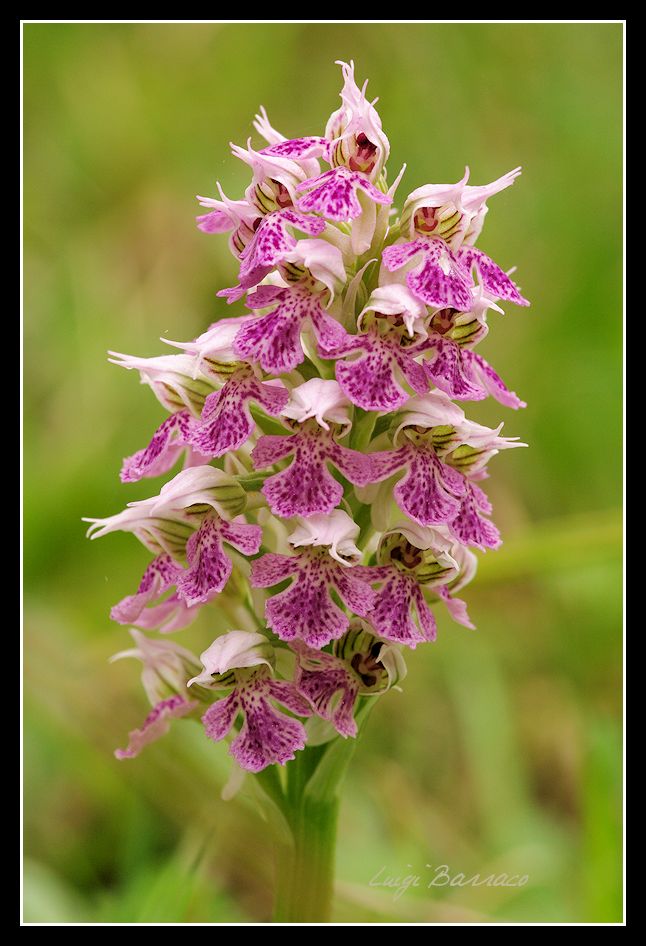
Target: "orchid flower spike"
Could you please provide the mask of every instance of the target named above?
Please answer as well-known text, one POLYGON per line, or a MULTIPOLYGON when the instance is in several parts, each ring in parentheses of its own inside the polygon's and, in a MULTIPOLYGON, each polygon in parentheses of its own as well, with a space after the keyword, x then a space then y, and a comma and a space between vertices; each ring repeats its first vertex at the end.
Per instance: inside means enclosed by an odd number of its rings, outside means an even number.
MULTIPOLYGON (((485 184, 473 184, 468 166, 454 183, 422 183, 400 199, 403 168, 388 179, 390 143, 360 69, 341 61, 340 105, 316 127, 295 127, 293 139, 274 128, 262 105, 253 120, 254 138, 230 147, 247 176, 242 192, 232 198, 218 185, 213 197, 199 197, 198 230, 227 237, 235 278, 217 290, 215 320, 192 340, 166 341, 175 351, 144 358, 110 351, 110 361, 135 373, 157 398, 162 414, 141 441, 135 432, 119 473, 124 484, 166 476, 147 499, 127 502, 117 515, 87 520, 92 539, 120 530, 135 535, 151 555, 139 581, 111 610, 112 620, 129 629, 135 644, 115 657, 133 657, 142 664, 142 683, 152 709, 117 757, 131 759, 183 717, 200 723, 211 743, 227 742, 237 773, 288 764, 307 746, 357 737, 366 706, 398 689, 407 672, 403 655, 439 639, 447 618, 469 629, 474 626, 461 593, 476 575, 477 555, 502 543, 483 483, 502 461, 494 458, 525 443, 467 418, 469 402, 491 399, 516 411, 526 405, 490 364, 504 308, 529 304, 510 273, 478 245, 494 197, 519 181, 518 167, 485 184), (203 648, 200 658, 168 636, 189 627, 203 648)), ((280 778, 263 783, 282 792, 280 778)))

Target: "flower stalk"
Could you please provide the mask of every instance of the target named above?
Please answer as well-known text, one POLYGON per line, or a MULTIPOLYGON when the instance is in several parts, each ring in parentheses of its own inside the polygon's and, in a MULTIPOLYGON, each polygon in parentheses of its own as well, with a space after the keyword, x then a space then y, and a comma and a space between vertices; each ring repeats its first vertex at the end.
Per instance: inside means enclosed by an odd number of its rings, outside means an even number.
POLYGON ((339 808, 339 797, 335 794, 323 799, 314 797, 306 791, 308 780, 317 761, 322 747, 306 747, 287 769, 287 816, 292 842, 278 848, 275 903, 273 919, 277 922, 330 922, 332 908, 337 821, 339 808))

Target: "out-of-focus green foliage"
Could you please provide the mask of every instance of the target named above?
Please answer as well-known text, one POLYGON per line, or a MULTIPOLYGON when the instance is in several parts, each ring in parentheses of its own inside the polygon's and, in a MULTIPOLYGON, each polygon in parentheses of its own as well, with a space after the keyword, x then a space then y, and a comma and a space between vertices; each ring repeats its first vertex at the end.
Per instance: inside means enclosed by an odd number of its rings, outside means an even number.
MULTIPOLYGON (((26 917, 27 921, 206 922, 268 919, 271 904, 272 844, 247 788, 230 803, 219 798, 230 768, 225 746, 210 746, 197 725, 181 724, 137 761, 118 763, 111 754, 147 711, 135 664, 107 665, 107 658, 127 644, 126 630, 108 622, 108 607, 132 590, 149 556, 131 536, 115 535, 89 546, 80 516, 110 514, 157 489, 156 480, 122 487, 117 476, 121 458, 143 446, 164 412, 134 376, 106 363, 107 348, 148 356, 167 351, 156 338, 189 339, 226 308, 214 292, 235 282, 235 266, 222 239, 195 230, 193 194, 214 194, 216 178, 233 197, 246 185, 246 169, 229 156, 227 141, 245 142, 260 103, 287 136, 321 133, 341 87, 336 59, 355 59, 359 79, 368 77, 392 145, 391 176, 407 161, 403 193, 427 182, 455 181, 470 164, 473 183, 484 183, 521 163, 525 173, 512 189, 494 198, 480 245, 505 267, 518 266, 516 278, 533 307, 496 317, 482 351, 530 406, 517 414, 493 404, 468 406, 474 420, 497 422, 532 446, 494 459, 489 490, 506 544, 483 558, 480 574, 465 596, 479 630, 468 632, 439 615, 439 641, 411 654, 405 687, 376 706, 351 768, 342 814, 338 854, 338 921, 618 921, 621 916, 621 615, 620 569, 621 133, 621 27, 617 25, 315 25, 25 25, 25 514, 27 611, 25 645, 26 917), (443 863, 455 874, 529 874, 524 888, 424 886, 443 863), (379 876, 418 875, 421 883, 400 895, 369 882, 379 876)), ((196 649, 209 640, 209 619, 201 619, 184 637, 196 649)))

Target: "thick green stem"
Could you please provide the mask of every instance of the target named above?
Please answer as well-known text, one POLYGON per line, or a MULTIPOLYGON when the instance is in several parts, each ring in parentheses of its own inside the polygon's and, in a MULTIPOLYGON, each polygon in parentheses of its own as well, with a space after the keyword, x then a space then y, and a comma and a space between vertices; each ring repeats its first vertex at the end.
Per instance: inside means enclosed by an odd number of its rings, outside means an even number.
POLYGON ((284 844, 278 852, 276 891, 274 922, 329 922, 333 895, 337 820, 339 805, 338 795, 334 792, 314 795, 307 791, 307 785, 327 747, 308 747, 297 755, 296 759, 286 768, 288 777, 284 810, 290 830, 290 843, 284 844))
POLYGON ((298 806, 290 810, 289 822, 293 838, 293 844, 285 845, 279 853, 274 921, 291 923, 300 922, 330 922, 333 895, 336 831, 339 801, 337 796, 322 802, 303 795, 298 806))
MULTIPOLYGON (((330 742, 299 751, 284 771, 286 778, 282 779, 274 766, 267 769, 257 775, 258 782, 272 805, 273 817, 282 824, 281 841, 277 844, 277 867, 274 922, 291 923, 307 922, 325 923, 330 921, 334 886, 335 852, 340 789, 357 740, 337 737, 330 742)), ((361 698, 355 718, 359 733, 376 701, 361 698)))

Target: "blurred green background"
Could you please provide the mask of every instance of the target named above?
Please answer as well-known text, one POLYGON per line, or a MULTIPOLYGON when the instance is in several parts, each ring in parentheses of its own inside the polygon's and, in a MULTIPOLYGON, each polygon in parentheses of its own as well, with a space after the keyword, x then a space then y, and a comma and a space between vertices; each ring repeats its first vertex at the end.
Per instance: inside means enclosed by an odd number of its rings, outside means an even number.
MULTIPOLYGON (((338 24, 64 25, 24 26, 25 174, 25 698, 25 917, 26 921, 207 922, 269 919, 273 848, 247 789, 229 803, 219 797, 230 767, 225 747, 210 745, 197 725, 182 724, 135 762, 117 762, 111 754, 148 710, 135 661, 108 666, 107 657, 128 645, 126 629, 109 623, 109 607, 134 588, 149 555, 131 536, 115 535, 90 547, 80 517, 112 515, 128 501, 155 493, 159 480, 122 487, 117 478, 122 457, 142 447, 165 413, 136 377, 106 363, 107 348, 147 356, 168 352, 157 337, 194 338, 226 307, 214 292, 235 282, 236 267, 223 239, 196 230, 194 194, 216 194, 215 180, 236 198, 247 183, 246 169, 229 155, 227 141, 245 142, 260 103, 285 135, 320 134, 338 101, 340 71, 333 60, 354 58, 360 82, 367 76, 392 145, 390 178, 408 162, 400 196, 426 182, 456 181, 469 163, 472 183, 485 183, 521 163, 525 173, 512 189, 494 198, 480 245, 504 267, 518 266, 516 278, 533 307, 494 318, 482 352, 530 405, 518 414, 494 404, 468 406, 470 417, 490 424, 505 419, 505 432, 532 445, 494 460, 489 490, 506 544, 482 558, 479 576, 465 594, 477 631, 464 630, 439 613, 439 641, 411 654, 404 690, 377 705, 351 767, 341 818, 335 918, 341 921, 618 921, 621 917, 621 25, 338 24), (465 874, 501 872, 529 874, 524 888, 413 888, 399 898, 368 882, 379 872, 428 876, 440 863, 465 874)), ((208 620, 202 618, 181 640, 199 651, 211 638, 208 620)))

